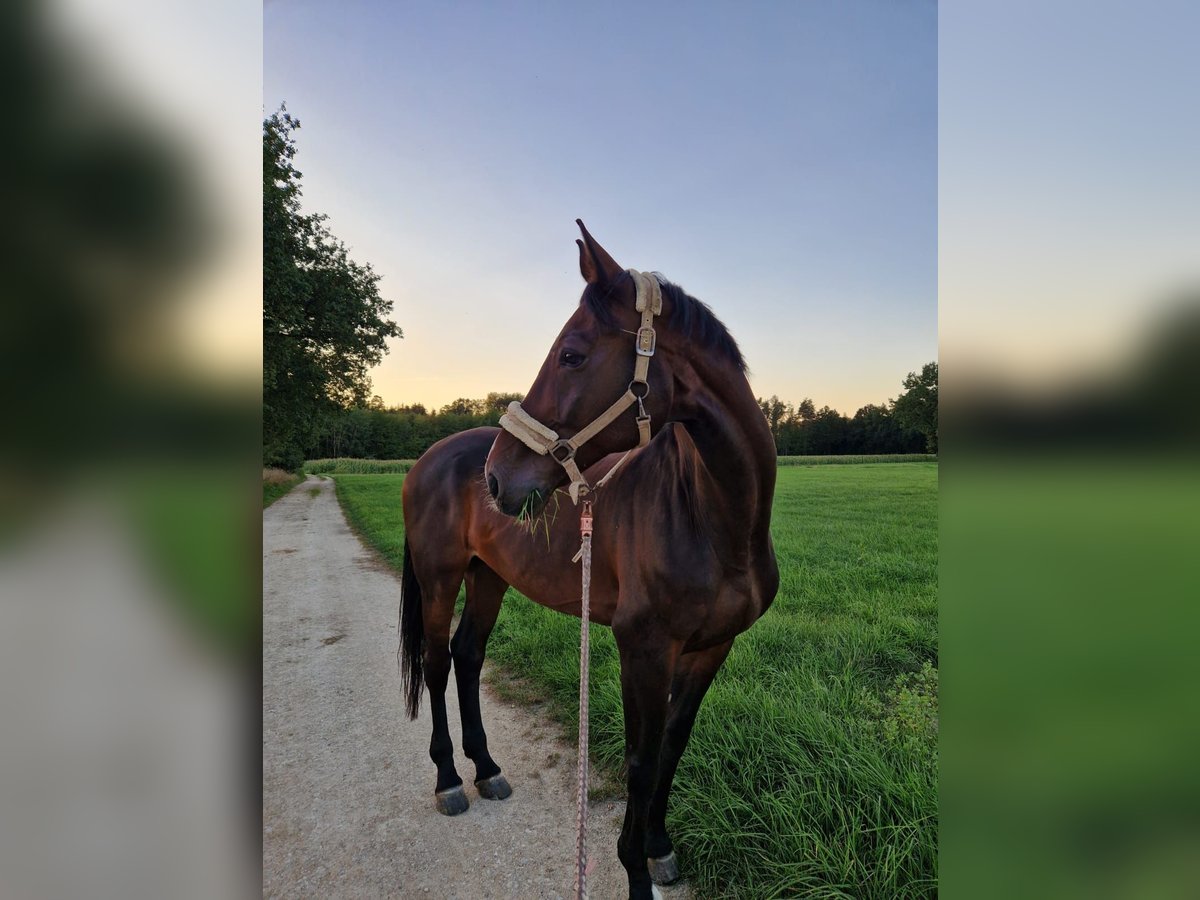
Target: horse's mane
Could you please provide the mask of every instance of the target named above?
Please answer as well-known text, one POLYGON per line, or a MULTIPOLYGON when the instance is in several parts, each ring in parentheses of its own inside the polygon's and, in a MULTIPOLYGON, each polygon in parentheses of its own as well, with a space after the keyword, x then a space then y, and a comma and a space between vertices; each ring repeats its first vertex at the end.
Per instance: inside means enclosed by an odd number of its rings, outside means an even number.
MULTIPOLYGON (((748 368, 736 341, 725 326, 706 304, 686 293, 683 288, 671 282, 659 273, 653 271, 652 276, 659 281, 662 293, 669 304, 671 312, 666 321, 669 326, 703 349, 713 352, 733 365, 744 374, 748 368)), ((581 300, 603 325, 612 327, 617 324, 608 298, 615 284, 603 292, 589 287, 585 292, 581 300)))

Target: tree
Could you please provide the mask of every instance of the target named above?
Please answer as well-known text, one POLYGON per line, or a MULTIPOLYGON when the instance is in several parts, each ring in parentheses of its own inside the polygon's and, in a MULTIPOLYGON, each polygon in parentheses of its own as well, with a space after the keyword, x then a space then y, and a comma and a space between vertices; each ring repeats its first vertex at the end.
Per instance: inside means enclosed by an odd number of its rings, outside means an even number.
POLYGON ((484 402, 485 412, 494 413, 498 415, 506 412, 509 405, 512 401, 520 402, 524 400, 524 394, 520 393, 504 392, 489 392, 484 402))
POLYGON ((848 420, 837 411, 828 406, 825 406, 815 412, 812 418, 806 423, 807 445, 806 452, 818 455, 838 454, 848 452, 847 442, 848 420))
POLYGON ((868 404, 857 411, 850 423, 852 452, 867 454, 877 454, 921 452, 925 444, 924 437, 918 432, 904 428, 898 423, 886 405, 868 404))
POLYGON ((769 399, 757 398, 757 402, 765 417, 773 437, 778 445, 782 425, 791 418, 793 412, 790 406, 779 399, 777 395, 772 395, 769 399))
POLYGON ((901 426, 918 431, 924 435, 928 452, 936 453, 938 446, 938 362, 931 362, 924 365, 920 374, 910 372, 903 382, 905 392, 892 401, 892 415, 901 426))
POLYGON ((469 416, 480 415, 486 412, 482 401, 465 398, 459 398, 442 407, 439 411, 439 415, 446 415, 469 416))
POLYGON ((398 326, 386 318, 393 306, 378 293, 379 278, 370 266, 350 259, 346 246, 329 232, 324 215, 301 213, 301 173, 291 164, 296 152, 294 133, 301 125, 282 108, 263 122, 263 407, 264 463, 292 469, 303 463, 304 449, 313 443, 318 426, 331 412, 366 404, 370 388, 367 370, 380 362, 387 349, 386 338, 403 336, 398 326))

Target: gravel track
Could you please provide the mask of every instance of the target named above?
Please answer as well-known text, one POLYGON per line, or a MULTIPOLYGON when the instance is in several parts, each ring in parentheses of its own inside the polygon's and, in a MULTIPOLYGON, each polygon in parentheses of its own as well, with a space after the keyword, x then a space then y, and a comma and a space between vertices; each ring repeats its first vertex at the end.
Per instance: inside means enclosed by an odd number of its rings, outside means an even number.
MULTIPOLYGON (((329 480, 310 477, 263 513, 263 894, 268 897, 564 898, 571 896, 575 830, 574 747, 563 742, 556 726, 533 710, 501 701, 485 686, 480 698, 491 751, 513 786, 513 796, 501 802, 483 800, 468 783, 469 811, 449 819, 433 808, 434 768, 427 754, 431 728, 426 702, 416 722, 404 718, 396 656, 400 580, 348 527, 329 480)), ((624 801, 601 801, 590 805, 589 845, 595 868, 588 882, 593 900, 626 897, 626 878, 615 851, 624 801)), ((474 770, 462 753, 453 677, 447 698, 460 773, 469 782, 474 770)), ((680 884, 661 891, 671 900, 690 896, 680 884)))

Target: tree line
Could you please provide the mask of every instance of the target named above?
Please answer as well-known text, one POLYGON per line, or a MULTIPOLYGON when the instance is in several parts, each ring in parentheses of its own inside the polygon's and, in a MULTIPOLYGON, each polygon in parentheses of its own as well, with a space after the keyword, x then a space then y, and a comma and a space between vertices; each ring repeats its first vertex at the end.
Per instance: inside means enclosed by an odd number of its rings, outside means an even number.
POLYGON ((515 393, 490 393, 482 400, 461 398, 432 412, 421 404, 386 407, 377 395, 365 406, 344 410, 341 414, 327 417, 309 447, 306 456, 310 459, 340 457, 372 459, 415 459, 436 442, 455 433, 486 425, 496 425, 500 415, 512 400, 522 400, 524 395, 515 393))
MULTIPOLYGON (((818 409, 808 397, 793 406, 775 396, 757 401, 774 437, 778 455, 887 454, 937 452, 936 363, 930 363, 919 373, 912 373, 903 381, 906 389, 895 401, 865 406, 849 417, 827 406, 818 409)), ((308 448, 307 458, 347 457, 373 459, 414 459, 443 437, 476 427, 495 424, 512 400, 523 400, 523 394, 492 392, 482 399, 460 398, 432 412, 421 404, 387 407, 377 395, 367 404, 327 417, 308 448)))
POLYGON ((773 395, 769 399, 758 398, 758 403, 771 429, 778 455, 883 454, 937 452, 938 414, 937 397, 938 363, 925 364, 920 373, 909 373, 903 381, 904 391, 895 399, 882 404, 868 404, 849 417, 827 406, 817 409, 812 399, 806 398, 794 406, 773 395))
POLYGON ((778 455, 887 454, 926 452, 926 439, 918 430, 901 426, 887 406, 873 404, 862 407, 852 416, 847 416, 827 406, 817 409, 809 398, 794 406, 774 397, 758 400, 771 428, 778 455))

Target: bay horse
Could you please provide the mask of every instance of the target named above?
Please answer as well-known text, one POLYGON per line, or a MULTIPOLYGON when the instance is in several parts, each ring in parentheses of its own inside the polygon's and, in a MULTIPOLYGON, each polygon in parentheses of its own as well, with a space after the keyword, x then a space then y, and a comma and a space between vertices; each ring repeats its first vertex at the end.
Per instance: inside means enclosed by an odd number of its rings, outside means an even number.
POLYGON ((594 529, 590 611, 594 620, 611 627, 619 653, 629 799, 617 848, 634 900, 652 897, 652 882, 669 883, 679 874, 665 818, 673 778, 703 698, 738 635, 750 627, 771 605, 780 582, 769 528, 776 475, 776 453, 771 433, 749 386, 742 354, 726 327, 704 305, 667 280, 620 268, 578 220, 580 271, 586 283, 581 300, 553 344, 523 404, 512 404, 501 428, 478 428, 443 439, 424 453, 403 481, 403 509, 406 533, 401 598, 401 658, 407 713, 414 719, 426 686, 434 725, 429 754, 437 769, 434 805, 447 816, 467 810, 468 800, 455 767, 444 699, 452 664, 458 689, 464 754, 474 762, 476 790, 486 799, 505 799, 512 790, 489 752, 479 707, 479 677, 487 643, 508 585, 545 607, 580 616, 579 529, 573 516, 559 513, 536 538, 513 518, 539 517, 552 495, 569 482, 571 494, 610 473, 608 481, 593 491, 594 529), (457 593, 465 579, 467 601, 452 641, 450 631, 457 593), (645 291, 655 297, 647 313, 645 291))

